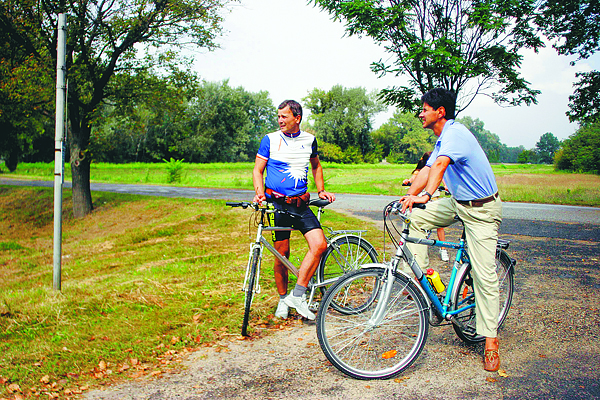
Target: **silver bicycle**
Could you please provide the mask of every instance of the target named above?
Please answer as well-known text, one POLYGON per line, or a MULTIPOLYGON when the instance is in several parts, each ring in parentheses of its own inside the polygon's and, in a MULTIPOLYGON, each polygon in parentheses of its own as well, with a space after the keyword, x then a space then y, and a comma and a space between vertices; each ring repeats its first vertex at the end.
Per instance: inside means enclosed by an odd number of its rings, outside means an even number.
MULTIPOLYGON (((324 294, 329 286, 336 282, 339 277, 358 268, 363 264, 377 262, 378 256, 375 249, 362 235, 366 230, 333 230, 327 227, 323 227, 328 245, 322 256, 314 277, 310 281, 308 289, 309 296, 308 300, 310 309, 317 311, 319 304, 317 300, 318 295, 324 294)), ((257 222, 257 228, 255 240, 250 244, 250 249, 244 281, 242 288, 245 294, 245 308, 242 326, 242 335, 247 337, 247 330, 250 317, 251 304, 255 294, 260 293, 261 289, 259 281, 263 250, 267 249, 285 265, 292 274, 298 276, 299 270, 289 259, 279 253, 267 239, 263 236, 263 232, 284 231, 294 231, 289 227, 268 226, 268 214, 285 211, 277 210, 267 206, 246 202, 227 202, 226 206, 248 208, 254 211, 257 222)), ((317 218, 320 222, 325 207, 331 203, 327 200, 319 199, 310 201, 309 205, 318 208, 317 218)), ((337 306, 334 301, 333 307, 337 306)))

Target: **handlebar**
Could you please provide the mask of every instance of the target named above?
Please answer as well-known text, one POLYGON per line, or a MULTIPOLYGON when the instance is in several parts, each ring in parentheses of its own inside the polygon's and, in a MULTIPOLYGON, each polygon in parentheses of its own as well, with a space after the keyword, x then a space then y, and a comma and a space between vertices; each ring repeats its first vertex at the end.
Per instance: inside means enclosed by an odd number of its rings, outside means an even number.
MULTIPOLYGON (((226 202, 226 206, 235 207, 241 207, 245 209, 249 207, 257 211, 261 206, 257 203, 245 202, 226 202)), ((326 199, 319 199, 321 198, 309 201, 309 206, 313 206, 321 208, 325 207, 332 203, 326 199)))
POLYGON ((235 207, 241 207, 245 209, 248 207, 250 207, 256 209, 258 208, 258 204, 254 203, 246 202, 226 202, 226 206, 235 207))
MULTIPOLYGON (((447 188, 446 190, 445 186, 441 185, 438 188, 439 191, 442 191, 447 192, 447 188)), ((408 183, 402 183, 402 186, 405 186, 410 187, 412 183, 410 182, 408 183)))

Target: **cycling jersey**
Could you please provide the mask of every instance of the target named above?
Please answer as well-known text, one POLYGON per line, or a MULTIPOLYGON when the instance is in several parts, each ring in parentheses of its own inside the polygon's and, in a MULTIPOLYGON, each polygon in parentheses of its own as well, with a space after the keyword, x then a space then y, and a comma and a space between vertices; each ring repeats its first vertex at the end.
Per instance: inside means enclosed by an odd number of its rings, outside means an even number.
POLYGON ((257 155, 260 158, 267 160, 265 186, 285 196, 296 196, 302 194, 307 191, 308 182, 307 178, 310 159, 317 157, 317 143, 316 139, 313 135, 306 132, 300 131, 294 134, 286 134, 280 131, 277 131, 266 135, 261 141, 257 155))

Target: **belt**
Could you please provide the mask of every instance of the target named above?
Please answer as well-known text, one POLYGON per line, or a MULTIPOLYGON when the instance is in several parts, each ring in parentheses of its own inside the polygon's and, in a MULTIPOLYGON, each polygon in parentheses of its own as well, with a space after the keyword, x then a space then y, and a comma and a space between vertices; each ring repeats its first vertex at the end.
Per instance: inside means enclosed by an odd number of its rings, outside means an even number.
POLYGON ((265 193, 269 195, 274 201, 281 202, 291 205, 293 205, 299 208, 304 206, 309 203, 310 197, 310 193, 306 192, 298 196, 286 196, 269 188, 265 188, 265 193))
POLYGON ((460 200, 456 200, 459 204, 467 206, 477 207, 481 207, 485 204, 489 202, 493 201, 499 197, 499 193, 497 192, 493 195, 485 198, 474 200, 466 201, 460 200))

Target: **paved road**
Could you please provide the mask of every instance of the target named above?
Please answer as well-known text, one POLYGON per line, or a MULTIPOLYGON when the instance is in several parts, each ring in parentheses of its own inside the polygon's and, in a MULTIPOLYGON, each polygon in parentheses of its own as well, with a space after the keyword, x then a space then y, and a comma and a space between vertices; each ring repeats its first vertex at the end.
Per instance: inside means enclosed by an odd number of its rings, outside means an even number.
MULTIPOLYGON (((529 236, 600 242, 600 208, 556 205, 505 202, 503 209, 503 222, 500 230, 500 234, 516 234, 529 236)), ((91 183, 91 191, 103 191, 155 196, 178 197, 205 199, 242 200, 251 201, 254 192, 248 190, 192 188, 188 187, 159 186, 150 185, 91 183)), ((390 202, 397 199, 398 196, 337 194, 337 200, 329 208, 348 213, 375 221, 381 221, 381 214, 384 207, 390 202)), ((19 180, 0 178, 0 185, 8 185, 53 187, 53 181, 41 181, 19 180)), ((65 188, 70 188, 70 182, 65 182, 65 188)))

